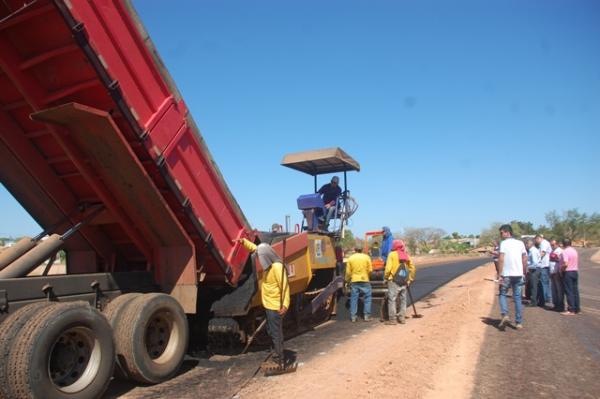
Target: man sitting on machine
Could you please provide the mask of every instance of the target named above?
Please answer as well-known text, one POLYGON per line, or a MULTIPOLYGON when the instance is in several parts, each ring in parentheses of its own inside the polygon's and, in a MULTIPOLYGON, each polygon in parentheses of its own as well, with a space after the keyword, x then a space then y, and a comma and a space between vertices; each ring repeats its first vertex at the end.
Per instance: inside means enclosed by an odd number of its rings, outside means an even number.
POLYGON ((337 202, 342 193, 342 191, 339 185, 339 176, 333 176, 330 183, 323 185, 317 192, 322 195, 325 210, 324 221, 324 226, 325 230, 328 230, 330 221, 335 215, 337 207, 337 202))

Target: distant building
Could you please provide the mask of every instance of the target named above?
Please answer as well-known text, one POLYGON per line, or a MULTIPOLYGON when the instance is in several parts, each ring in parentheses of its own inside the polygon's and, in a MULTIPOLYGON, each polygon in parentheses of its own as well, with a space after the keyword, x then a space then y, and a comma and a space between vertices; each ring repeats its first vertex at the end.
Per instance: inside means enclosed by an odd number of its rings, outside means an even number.
POLYGON ((474 248, 478 246, 479 246, 480 239, 478 238, 473 237, 471 238, 463 238, 456 240, 461 244, 467 244, 471 247, 474 248))

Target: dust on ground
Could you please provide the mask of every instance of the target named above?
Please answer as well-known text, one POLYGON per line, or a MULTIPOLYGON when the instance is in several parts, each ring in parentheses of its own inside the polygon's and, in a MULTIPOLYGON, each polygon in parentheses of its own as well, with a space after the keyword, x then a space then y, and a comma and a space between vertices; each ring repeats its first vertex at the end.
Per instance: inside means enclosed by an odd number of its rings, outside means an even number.
POLYGON ((475 368, 487 326, 480 321, 482 317, 490 314, 494 301, 495 285, 489 281, 490 264, 478 268, 455 279, 417 304, 419 312, 425 317, 408 319, 407 324, 390 326, 379 324, 367 329, 351 339, 332 347, 330 351, 299 366, 297 373, 274 377, 257 377, 237 394, 240 399, 262 398, 292 398, 296 399, 321 397, 334 398, 402 397, 416 398, 468 397, 473 389, 475 368))

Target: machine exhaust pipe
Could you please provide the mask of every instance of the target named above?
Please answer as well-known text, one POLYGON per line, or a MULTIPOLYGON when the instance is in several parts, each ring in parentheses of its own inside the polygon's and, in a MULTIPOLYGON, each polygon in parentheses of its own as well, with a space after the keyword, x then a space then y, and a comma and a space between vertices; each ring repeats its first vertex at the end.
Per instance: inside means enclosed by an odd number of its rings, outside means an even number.
POLYGON ((3 251, 0 255, 0 270, 2 270, 17 259, 36 246, 37 242, 36 240, 30 237, 23 237, 18 241, 11 247, 3 251))
POLYGON ((52 234, 47 239, 40 242, 33 248, 6 267, 0 271, 0 279, 15 278, 25 276, 60 249, 64 242, 61 236, 57 234, 52 234))

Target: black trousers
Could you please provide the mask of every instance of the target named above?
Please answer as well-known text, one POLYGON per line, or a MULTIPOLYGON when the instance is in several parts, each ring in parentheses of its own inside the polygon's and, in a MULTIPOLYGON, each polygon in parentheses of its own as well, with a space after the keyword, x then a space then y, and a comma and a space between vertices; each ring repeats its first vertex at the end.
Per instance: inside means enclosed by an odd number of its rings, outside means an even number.
POLYGON ((543 292, 541 285, 541 268, 533 268, 535 269, 530 269, 528 274, 529 278, 529 288, 530 302, 530 306, 537 306, 538 304, 543 307, 544 301, 539 298, 543 296, 542 292, 543 292))
POLYGON ((565 271, 563 278, 564 288, 566 295, 567 299, 568 309, 571 312, 578 313, 581 311, 580 306, 580 301, 578 283, 578 271, 565 271))
POLYGON ((268 333, 271 338, 273 342, 273 360, 280 362, 284 360, 283 337, 282 323, 283 319, 276 310, 265 309, 267 321, 267 325, 268 333))

